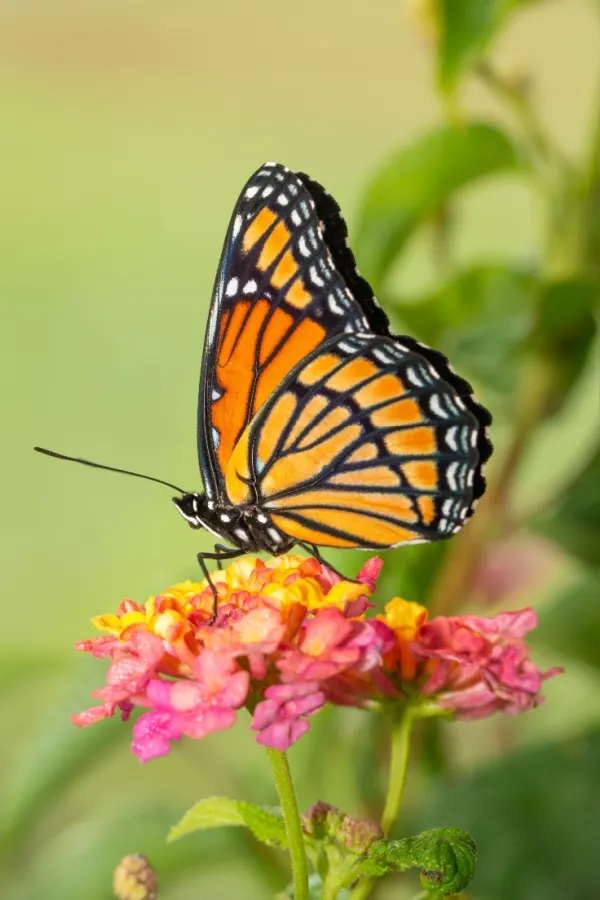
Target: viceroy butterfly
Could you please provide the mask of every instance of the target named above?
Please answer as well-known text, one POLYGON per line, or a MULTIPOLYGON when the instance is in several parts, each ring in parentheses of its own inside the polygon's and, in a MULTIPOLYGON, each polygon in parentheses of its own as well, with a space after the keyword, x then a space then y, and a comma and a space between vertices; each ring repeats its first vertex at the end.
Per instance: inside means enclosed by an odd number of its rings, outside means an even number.
POLYGON ((217 544, 214 552, 197 556, 208 579, 205 559, 224 559, 259 550, 280 555, 298 544, 319 555, 318 547, 377 549, 448 538, 462 528, 486 488, 482 470, 493 449, 486 431, 492 415, 475 400, 470 384, 454 373, 444 355, 407 336, 395 336, 367 281, 358 273, 340 209, 331 196, 307 175, 267 162, 247 182, 236 204, 226 236, 213 291, 201 369, 197 429, 199 462, 205 493, 185 493, 172 499, 192 528, 204 528, 233 545, 233 549, 217 544))

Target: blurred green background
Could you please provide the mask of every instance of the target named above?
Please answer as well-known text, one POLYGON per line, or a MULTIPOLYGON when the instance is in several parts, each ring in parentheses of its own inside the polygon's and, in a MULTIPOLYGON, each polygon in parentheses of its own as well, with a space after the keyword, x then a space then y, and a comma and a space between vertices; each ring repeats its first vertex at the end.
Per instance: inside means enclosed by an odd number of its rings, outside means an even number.
MULTIPOLYGON (((102 680, 98 662, 76 659, 72 642, 91 635, 90 616, 113 609, 125 595, 140 601, 184 577, 198 577, 194 554, 212 541, 184 526, 162 487, 45 459, 30 452, 34 444, 155 475, 199 490, 195 447, 195 408, 203 333, 214 273, 231 210, 244 181, 267 158, 310 173, 336 197, 347 217, 359 262, 399 324, 448 352, 495 414, 496 466, 501 466, 523 395, 511 381, 531 344, 529 279, 552 274, 552 249, 540 264, 540 224, 546 214, 543 201, 519 167, 463 189, 443 211, 452 223, 451 252, 443 216, 411 238, 382 278, 369 247, 369 185, 385 160, 449 118, 511 120, 501 98, 475 77, 449 102, 436 94, 433 53, 423 29, 423 3, 349 0, 160 3, 152 0, 4 0, 0 6, 0 294, 3 309, 2 552, 4 581, 0 663, 3 717, 0 761, 5 859, 0 896, 12 900, 107 900, 113 866, 126 852, 147 852, 162 875, 161 900, 269 895, 286 884, 286 861, 236 831, 193 836, 167 848, 165 832, 194 800, 214 792, 272 804, 275 798, 263 752, 254 742, 243 714, 234 730, 197 744, 182 742, 169 757, 143 766, 129 753, 130 728, 111 721, 80 732, 67 721, 102 680), (477 328, 461 299, 472 291, 477 328), (448 328, 443 316, 458 305, 462 311, 448 328)), ((569 342, 562 333, 552 347, 553 358, 577 357, 573 369, 557 389, 557 407, 539 418, 512 481, 507 533, 495 523, 465 602, 511 606, 535 603, 543 617, 535 653, 540 664, 565 663, 568 674, 548 685, 546 706, 520 721, 496 720, 423 733, 409 800, 414 825, 456 824, 471 828, 480 846, 480 866, 472 897, 593 900, 600 895, 597 867, 600 752, 600 685, 598 561, 598 344, 569 342)), ((600 31, 593 1, 527 3, 500 33, 490 58, 518 84, 531 78, 531 97, 547 131, 574 160, 585 154, 598 97, 600 31)), ((321 798, 354 813, 376 810, 381 796, 385 755, 368 716, 338 711, 317 717, 307 738, 290 753, 303 808, 321 798)), ((423 602, 423 568, 433 565, 428 547, 389 555, 382 601, 395 593, 423 602)), ((359 557, 337 555, 335 562, 351 571, 359 557)), ((593 279, 594 260, 579 269, 593 279)))

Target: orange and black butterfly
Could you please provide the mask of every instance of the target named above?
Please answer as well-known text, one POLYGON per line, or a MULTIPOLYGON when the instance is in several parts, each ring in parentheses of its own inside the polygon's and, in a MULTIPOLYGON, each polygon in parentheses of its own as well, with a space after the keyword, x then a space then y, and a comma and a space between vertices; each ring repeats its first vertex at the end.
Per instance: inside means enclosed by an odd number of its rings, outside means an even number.
POLYGON ((214 553, 200 553, 198 558, 207 578, 206 559, 227 559, 251 550, 281 554, 297 543, 319 556, 319 547, 380 549, 450 537, 461 529, 486 487, 481 469, 493 450, 486 431, 492 416, 474 398, 470 384, 454 373, 444 355, 407 336, 395 336, 368 283, 360 276, 347 241, 347 227, 333 198, 307 175, 267 162, 247 182, 234 209, 215 281, 202 360, 198 412, 198 456, 205 493, 182 493, 173 501, 193 529, 203 527, 233 545, 233 550, 218 543, 214 553))
POLYGON ((205 527, 238 549, 219 548, 221 556, 250 551, 286 552, 296 543, 318 552, 318 547, 379 549, 449 537, 460 530, 486 488, 482 468, 492 450, 486 431, 492 417, 474 398, 470 385, 453 372, 444 356, 412 338, 394 335, 367 282, 360 276, 347 241, 347 227, 333 198, 312 179, 278 164, 266 163, 248 180, 234 209, 215 281, 203 354, 198 407, 198 453, 205 494, 187 494, 173 500, 192 528, 205 527))

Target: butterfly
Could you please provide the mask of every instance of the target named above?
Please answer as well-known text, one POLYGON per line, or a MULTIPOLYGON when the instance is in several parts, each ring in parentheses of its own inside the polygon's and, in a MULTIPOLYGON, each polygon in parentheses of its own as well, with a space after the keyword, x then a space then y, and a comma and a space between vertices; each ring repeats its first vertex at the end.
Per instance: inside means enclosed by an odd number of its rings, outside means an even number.
POLYGON ((214 284, 201 368, 197 428, 199 464, 205 491, 173 498, 178 510, 193 528, 205 528, 235 548, 216 545, 214 554, 199 554, 200 562, 258 551, 281 554, 298 544, 320 556, 318 547, 377 549, 447 538, 460 531, 486 488, 482 468, 493 450, 487 432, 492 416, 474 397, 470 384, 453 371, 444 355, 407 336, 392 334, 388 318, 358 270, 347 240, 347 228, 337 203, 317 182, 280 164, 266 163, 247 181, 233 211, 214 284))
POLYGON ((341 212, 333 198, 309 176, 275 163, 265 163, 246 183, 235 206, 227 232, 212 295, 201 368, 197 424, 198 454, 204 493, 189 493, 166 481, 38 448, 41 453, 163 483, 181 493, 173 502, 192 528, 204 528, 234 547, 216 543, 214 553, 201 552, 197 556, 207 581, 212 584, 206 564, 261 550, 278 556, 299 544, 321 560, 319 547, 381 549, 451 537, 463 527, 485 489, 483 467, 493 451, 488 435, 492 415, 475 399, 470 384, 454 372, 445 356, 409 336, 392 334, 388 319, 356 265, 341 212))

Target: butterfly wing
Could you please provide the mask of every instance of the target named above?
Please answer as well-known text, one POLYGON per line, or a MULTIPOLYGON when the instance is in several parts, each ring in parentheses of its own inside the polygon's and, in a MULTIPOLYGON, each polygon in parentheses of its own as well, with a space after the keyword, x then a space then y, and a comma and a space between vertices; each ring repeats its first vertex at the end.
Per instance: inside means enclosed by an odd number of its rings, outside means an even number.
POLYGON ((484 431, 491 417, 474 399, 468 383, 452 375, 444 360, 443 372, 405 339, 367 333, 335 336, 314 350, 267 399, 237 444, 227 470, 227 492, 234 505, 255 504, 270 515, 273 525, 297 540, 324 546, 379 548, 449 537, 461 528, 486 486, 480 469, 492 450, 484 431))
POLYGON ((357 273, 353 256, 346 243, 347 230, 336 203, 322 188, 305 175, 297 174, 278 164, 265 164, 254 174, 243 189, 232 216, 214 286, 203 357, 198 408, 198 450, 201 471, 208 499, 217 500, 225 496, 225 475, 234 447, 244 429, 297 363, 327 339, 339 333, 386 327, 387 319, 374 300, 367 282, 357 273))

